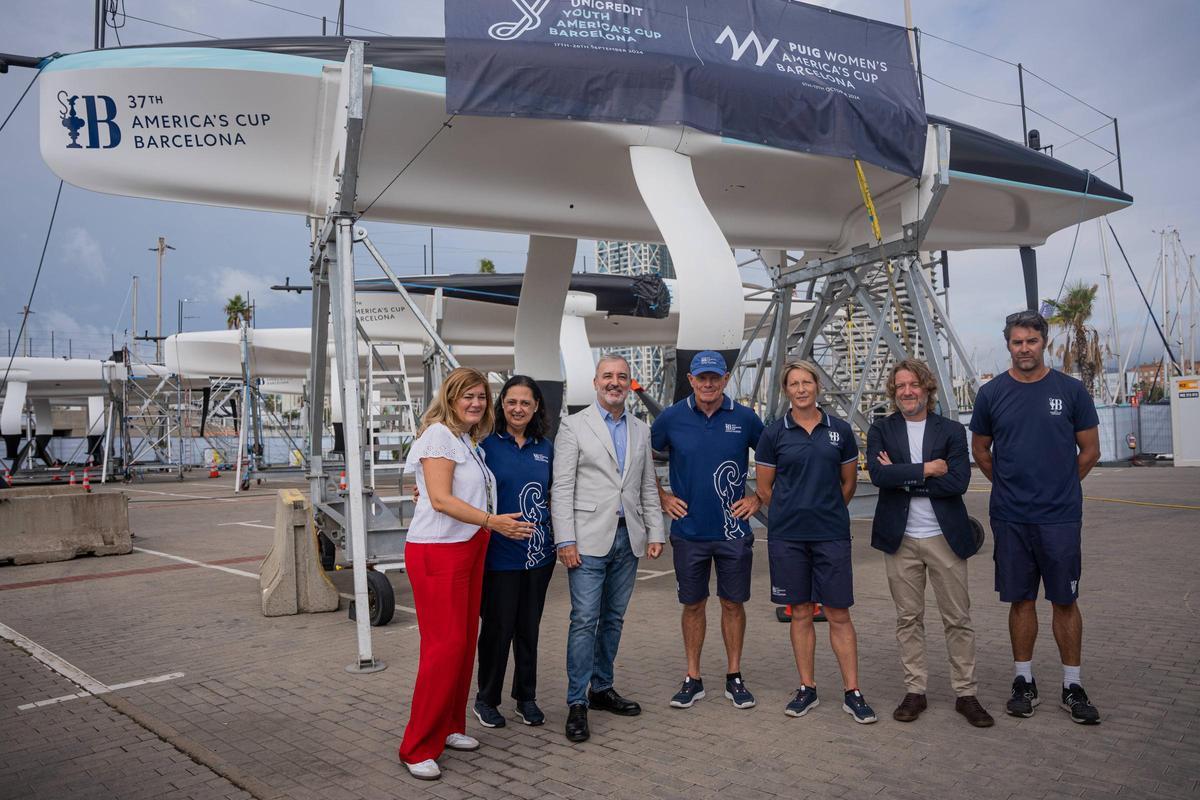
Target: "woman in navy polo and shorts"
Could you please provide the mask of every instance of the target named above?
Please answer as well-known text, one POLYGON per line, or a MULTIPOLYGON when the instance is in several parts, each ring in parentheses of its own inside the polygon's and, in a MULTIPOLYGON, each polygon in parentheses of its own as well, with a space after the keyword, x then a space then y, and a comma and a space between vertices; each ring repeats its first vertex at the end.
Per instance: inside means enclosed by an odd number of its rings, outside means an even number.
POLYGON ((798 718, 819 704, 815 682, 815 631, 813 625, 813 603, 821 603, 829 623, 831 646, 838 660, 844 686, 843 709, 859 723, 875 723, 876 716, 858 688, 857 639, 849 610, 853 603, 850 521, 847 506, 856 489, 858 448, 851 425, 818 407, 819 371, 813 363, 800 361, 785 366, 780 385, 790 403, 787 414, 766 427, 756 449, 757 494, 768 511, 768 545, 773 603, 792 606, 790 636, 801 684, 784 713, 798 718))

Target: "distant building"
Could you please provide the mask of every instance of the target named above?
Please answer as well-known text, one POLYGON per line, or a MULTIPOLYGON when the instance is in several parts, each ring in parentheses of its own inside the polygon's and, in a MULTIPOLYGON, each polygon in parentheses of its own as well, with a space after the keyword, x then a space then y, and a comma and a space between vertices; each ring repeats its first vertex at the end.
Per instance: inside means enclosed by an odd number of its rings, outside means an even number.
MULTIPOLYGON (((596 255, 597 271, 601 273, 629 276, 653 274, 666 278, 675 278, 675 271, 670 253, 666 245, 602 240, 596 242, 596 255)), ((656 399, 669 402, 667 381, 673 378, 674 349, 657 346, 619 348, 614 350, 629 360, 633 377, 656 399)))

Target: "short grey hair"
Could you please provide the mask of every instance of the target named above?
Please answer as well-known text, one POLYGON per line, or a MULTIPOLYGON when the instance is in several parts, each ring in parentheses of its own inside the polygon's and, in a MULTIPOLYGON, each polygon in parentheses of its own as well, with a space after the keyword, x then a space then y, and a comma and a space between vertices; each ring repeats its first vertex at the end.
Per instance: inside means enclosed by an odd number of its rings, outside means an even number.
POLYGON ((597 361, 595 374, 599 375, 601 365, 606 362, 617 361, 624 363, 627 371, 631 373, 631 366, 627 358, 620 354, 616 353, 602 353, 597 361))

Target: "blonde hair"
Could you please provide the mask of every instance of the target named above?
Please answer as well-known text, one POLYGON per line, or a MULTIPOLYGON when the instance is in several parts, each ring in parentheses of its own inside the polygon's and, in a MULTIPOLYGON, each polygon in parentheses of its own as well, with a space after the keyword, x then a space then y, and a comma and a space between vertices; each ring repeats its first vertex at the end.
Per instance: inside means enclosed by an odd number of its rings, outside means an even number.
POLYGON ((895 406, 896 392, 896 376, 899 371, 909 371, 914 375, 921 386, 928 394, 930 400, 935 399, 938 388, 938 383, 931 370, 923 360, 909 358, 899 361, 892 367, 886 382, 887 395, 895 406))
POLYGON ((435 397, 422 417, 418 435, 437 423, 442 423, 457 434, 468 433, 473 441, 478 442, 494 429, 495 419, 490 387, 485 376, 476 369, 465 367, 460 367, 453 370, 441 384, 435 397), (484 414, 481 420, 467 429, 455 410, 456 404, 468 390, 482 384, 485 393, 484 414))
POLYGON ((797 369, 803 370, 807 372, 811 375, 818 390, 821 388, 821 378, 817 366, 810 361, 805 361, 801 360, 787 363, 783 369, 780 380, 780 388, 786 391, 789 376, 791 372, 797 369))

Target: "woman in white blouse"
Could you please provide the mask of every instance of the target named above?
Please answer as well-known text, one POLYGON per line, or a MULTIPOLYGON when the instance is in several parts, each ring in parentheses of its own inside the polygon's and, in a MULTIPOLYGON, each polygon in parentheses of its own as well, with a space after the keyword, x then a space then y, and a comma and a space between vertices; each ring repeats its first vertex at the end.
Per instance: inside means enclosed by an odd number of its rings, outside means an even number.
POLYGON ((476 750, 480 742, 465 734, 466 705, 472 679, 486 550, 491 530, 514 539, 528 539, 535 526, 520 519, 520 513, 496 514, 496 482, 477 443, 494 428, 490 391, 485 377, 475 369, 457 368, 448 375, 422 419, 421 430, 408 455, 406 470, 415 473, 419 496, 406 540, 405 559, 421 636, 419 664, 407 728, 398 754, 412 776, 431 781, 442 775, 436 760, 445 749, 476 750))

